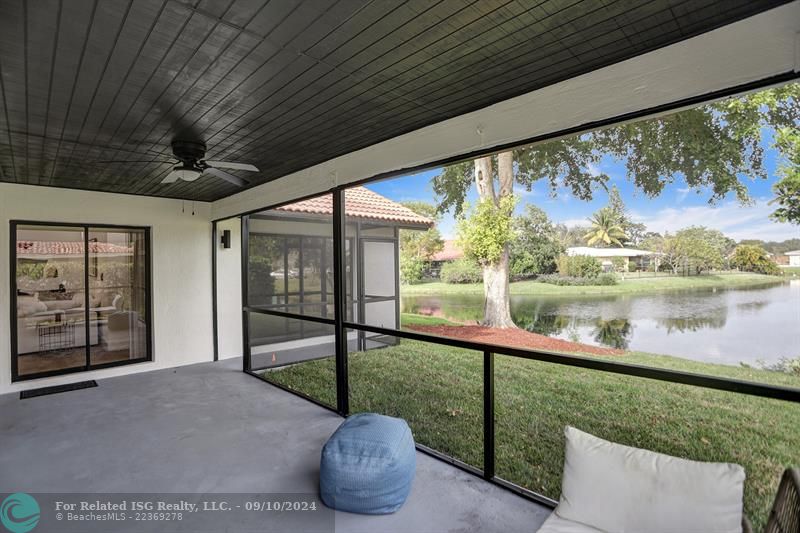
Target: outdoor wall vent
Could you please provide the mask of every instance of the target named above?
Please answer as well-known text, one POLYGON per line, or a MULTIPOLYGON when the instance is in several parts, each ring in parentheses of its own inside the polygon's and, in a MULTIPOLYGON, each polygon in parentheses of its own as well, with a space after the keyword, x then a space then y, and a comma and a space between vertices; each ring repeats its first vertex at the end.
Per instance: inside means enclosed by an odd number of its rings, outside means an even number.
POLYGON ((231 247, 231 234, 230 230, 223 230, 221 239, 221 243, 223 247, 223 248, 227 249, 231 247))

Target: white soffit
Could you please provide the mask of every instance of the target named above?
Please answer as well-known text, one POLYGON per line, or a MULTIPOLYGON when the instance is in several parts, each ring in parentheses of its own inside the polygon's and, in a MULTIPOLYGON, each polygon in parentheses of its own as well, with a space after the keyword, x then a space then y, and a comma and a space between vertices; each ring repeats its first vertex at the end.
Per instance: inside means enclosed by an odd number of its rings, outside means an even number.
POLYGON ((286 201, 330 190, 337 185, 355 182, 381 174, 433 163, 462 154, 545 135, 588 124, 727 89, 800 69, 800 0, 684 41, 500 103, 414 131, 328 161, 212 203, 212 215, 215 220, 234 216, 286 201))

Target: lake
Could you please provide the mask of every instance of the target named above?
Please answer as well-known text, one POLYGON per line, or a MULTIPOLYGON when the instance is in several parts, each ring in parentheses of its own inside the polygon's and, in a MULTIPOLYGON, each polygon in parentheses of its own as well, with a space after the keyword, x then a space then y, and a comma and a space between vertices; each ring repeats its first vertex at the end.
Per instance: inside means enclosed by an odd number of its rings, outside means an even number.
MULTIPOLYGON (((796 357, 800 355, 800 279, 781 283, 731 289, 704 289, 673 291, 648 294, 600 295, 560 297, 532 295, 511 295, 511 315, 517 325, 533 332, 588 344, 683 357, 695 360, 735 365, 758 361, 775 362, 781 357, 796 357)), ((426 296, 402 296, 402 312, 436 316, 462 322, 475 322, 482 317, 483 295, 454 295, 426 296)))

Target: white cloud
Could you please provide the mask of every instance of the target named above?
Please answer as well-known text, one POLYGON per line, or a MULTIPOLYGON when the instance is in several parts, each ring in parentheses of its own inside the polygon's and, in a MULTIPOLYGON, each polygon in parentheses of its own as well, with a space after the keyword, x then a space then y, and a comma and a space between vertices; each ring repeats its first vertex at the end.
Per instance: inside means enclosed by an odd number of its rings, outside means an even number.
POLYGON ((542 196, 542 194, 533 187, 530 191, 525 189, 524 186, 520 188, 516 189, 515 188, 514 193, 521 198, 525 198, 536 197, 542 196))
POLYGON ((567 219, 559 222, 569 227, 574 227, 579 226, 581 227, 589 225, 588 218, 579 218, 574 219, 567 219))
POLYGON ((634 221, 646 224, 649 231, 655 231, 661 233, 668 231, 673 233, 678 230, 690 226, 704 226, 719 230, 735 240, 747 239, 780 240, 800 237, 800 227, 792 225, 772 222, 769 217, 776 207, 769 205, 767 199, 757 199, 753 205, 743 206, 735 202, 729 202, 715 206, 691 206, 675 208, 665 208, 652 213, 631 212, 631 217, 634 221))
POLYGON ((566 204, 571 200, 572 196, 567 190, 561 190, 556 192, 555 196, 550 195, 546 203, 553 203, 558 202, 566 204))
POLYGON ((587 165, 587 171, 591 176, 595 177, 599 176, 602 172, 600 168, 596 165, 590 162, 587 165))
POLYGON ((685 200, 687 196, 692 190, 691 188, 681 188, 677 189, 677 203, 681 203, 685 200))

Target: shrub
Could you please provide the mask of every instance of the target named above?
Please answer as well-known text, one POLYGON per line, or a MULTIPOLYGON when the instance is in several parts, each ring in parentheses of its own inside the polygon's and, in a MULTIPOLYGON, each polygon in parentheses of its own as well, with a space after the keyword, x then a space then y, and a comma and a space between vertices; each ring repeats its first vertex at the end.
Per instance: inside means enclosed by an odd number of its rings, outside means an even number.
POLYGON ((594 278, 601 274, 602 270, 602 265, 597 259, 589 256, 579 255, 574 256, 560 255, 557 260, 557 269, 559 274, 565 277, 588 278, 594 278))
POLYGON ((427 262, 418 257, 413 257, 401 254, 400 261, 400 274, 401 282, 405 284, 412 284, 419 283, 423 277, 427 262))
POLYGON ((610 273, 604 273, 594 277, 562 276, 558 274, 550 274, 537 277, 537 281, 560 286, 601 286, 616 285, 618 281, 615 275, 610 273))
POLYGON ((17 277, 26 277, 33 280, 38 280, 44 278, 45 263, 40 261, 36 262, 19 262, 16 267, 17 277))
POLYGON ((757 360, 756 365, 757 366, 762 369, 776 372, 780 372, 800 376, 800 357, 796 358, 780 357, 778 361, 774 363, 768 363, 762 360, 757 360))
POLYGON ((625 258, 621 257, 613 257, 612 260, 612 264, 615 272, 626 272, 626 262, 625 258))
POLYGON ((510 269, 512 279, 522 279, 535 277, 537 275, 548 274, 553 273, 556 269, 556 259, 563 251, 563 247, 559 244, 553 241, 549 241, 542 239, 529 239, 526 248, 516 244, 511 246, 510 269))
POLYGON ((270 262, 267 258, 259 256, 251 256, 248 268, 248 289, 251 303, 258 304, 266 304, 274 293, 275 280, 271 275, 272 271, 272 267, 270 262))
POLYGON ((474 261, 467 259, 460 259, 444 264, 441 269, 440 277, 443 282, 452 284, 463 283, 476 283, 481 282, 483 278, 480 266, 474 261))
POLYGON ((615 285, 618 283, 618 279, 614 274, 610 273, 603 273, 596 277, 596 285, 602 285, 606 286, 615 285))
POLYGON ((757 245, 744 245, 736 246, 731 262, 731 266, 739 269, 745 271, 771 275, 780 275, 782 270, 769 258, 766 251, 757 245))

